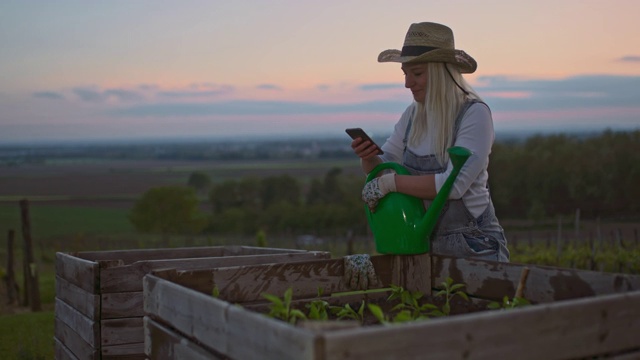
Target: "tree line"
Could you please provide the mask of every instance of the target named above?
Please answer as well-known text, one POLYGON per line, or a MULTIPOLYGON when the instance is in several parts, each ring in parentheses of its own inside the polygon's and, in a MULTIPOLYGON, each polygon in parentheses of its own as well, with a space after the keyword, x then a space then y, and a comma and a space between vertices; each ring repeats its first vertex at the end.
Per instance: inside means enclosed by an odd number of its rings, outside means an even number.
MULTIPOLYGON (((187 185, 150 189, 137 201, 131 213, 131 221, 139 231, 165 233, 227 233, 253 235, 262 230, 272 234, 289 234, 342 235, 350 231, 356 234, 366 234, 367 225, 360 194, 365 177, 345 175, 340 168, 332 168, 321 178, 305 182, 286 174, 264 178, 250 177, 213 184, 207 174, 198 172, 191 174, 187 185), (198 193, 205 193, 207 201, 203 209, 198 199, 198 193)), ((584 218, 636 218, 640 213, 640 131, 626 132, 606 131, 598 136, 580 137, 562 134, 530 137, 524 140, 495 142, 490 159, 490 190, 499 218, 542 220, 572 213, 579 208, 584 218)))
POLYGON ((636 218, 640 211, 640 131, 626 132, 605 131, 599 136, 582 138, 565 135, 534 136, 523 142, 505 143, 495 143, 489 164, 490 186, 497 213, 514 218, 525 218, 537 220, 560 215, 567 215, 579 209, 584 217, 589 218, 601 217, 636 218))

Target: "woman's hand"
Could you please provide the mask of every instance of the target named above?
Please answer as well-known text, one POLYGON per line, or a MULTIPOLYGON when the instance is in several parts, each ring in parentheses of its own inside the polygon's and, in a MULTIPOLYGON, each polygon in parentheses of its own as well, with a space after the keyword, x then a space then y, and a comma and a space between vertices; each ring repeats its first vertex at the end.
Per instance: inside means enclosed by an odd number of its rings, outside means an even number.
POLYGON ((364 141, 360 138, 357 138, 352 141, 351 146, 357 156, 363 160, 370 160, 376 158, 379 152, 379 149, 377 145, 368 140, 364 141))
POLYGON ((362 191, 362 199, 367 205, 371 212, 375 212, 379 200, 386 196, 389 192, 393 192, 397 191, 395 178, 396 174, 394 173, 389 173, 378 177, 366 183, 362 191))

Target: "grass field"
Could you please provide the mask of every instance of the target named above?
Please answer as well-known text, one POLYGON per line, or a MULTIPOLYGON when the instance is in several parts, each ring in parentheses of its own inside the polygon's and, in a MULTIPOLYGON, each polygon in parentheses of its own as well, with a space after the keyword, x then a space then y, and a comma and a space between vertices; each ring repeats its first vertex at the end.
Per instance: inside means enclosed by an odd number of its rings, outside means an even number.
POLYGON ((54 332, 54 311, 45 311, 36 313, 26 313, 11 315, 7 315, 0 317, 0 353, 3 360, 18 360, 39 359, 46 360, 54 358, 53 334, 54 332))

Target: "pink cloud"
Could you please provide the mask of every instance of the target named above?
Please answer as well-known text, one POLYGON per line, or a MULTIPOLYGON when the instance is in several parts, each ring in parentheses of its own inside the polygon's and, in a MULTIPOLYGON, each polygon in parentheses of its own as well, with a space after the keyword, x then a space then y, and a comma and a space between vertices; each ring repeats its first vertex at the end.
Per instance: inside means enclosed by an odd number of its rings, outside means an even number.
POLYGON ((521 99, 530 98, 532 95, 532 93, 527 91, 488 91, 482 93, 483 98, 484 97, 504 98, 513 99, 521 99))
MULTIPOLYGON (((601 108, 573 109, 559 110, 544 110, 522 111, 497 111, 493 113, 494 120, 508 122, 512 120, 529 120, 533 119, 546 120, 591 118, 600 118, 604 120, 608 118, 614 118, 636 116, 640 113, 640 107, 603 107, 601 108)), ((640 118, 637 120, 640 122, 640 118)))

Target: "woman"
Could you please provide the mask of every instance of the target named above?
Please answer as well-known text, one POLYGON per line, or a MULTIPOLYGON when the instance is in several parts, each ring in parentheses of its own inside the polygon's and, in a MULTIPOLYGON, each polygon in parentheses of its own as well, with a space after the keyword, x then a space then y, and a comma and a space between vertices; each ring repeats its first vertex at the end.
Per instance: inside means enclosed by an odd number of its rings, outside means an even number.
POLYGON ((446 255, 497 261, 510 261, 503 229, 496 218, 488 187, 488 169, 489 156, 494 139, 493 123, 489 108, 462 77, 461 73, 473 73, 477 67, 475 60, 463 51, 455 49, 453 31, 444 25, 426 22, 411 25, 407 33, 402 50, 386 50, 379 54, 378 62, 399 62, 405 77, 405 87, 411 91, 415 101, 404 111, 392 134, 382 146, 383 155, 378 155, 378 148, 370 142, 357 138, 351 144, 354 151, 360 158, 363 170, 368 173, 381 162, 398 162, 408 168, 412 175, 385 174, 367 183, 363 191, 363 199, 374 212, 379 199, 391 192, 399 192, 424 199, 425 207, 429 206, 453 168, 446 150, 454 145, 469 149, 473 154, 467 161, 458 176, 432 236, 431 252, 446 255))

